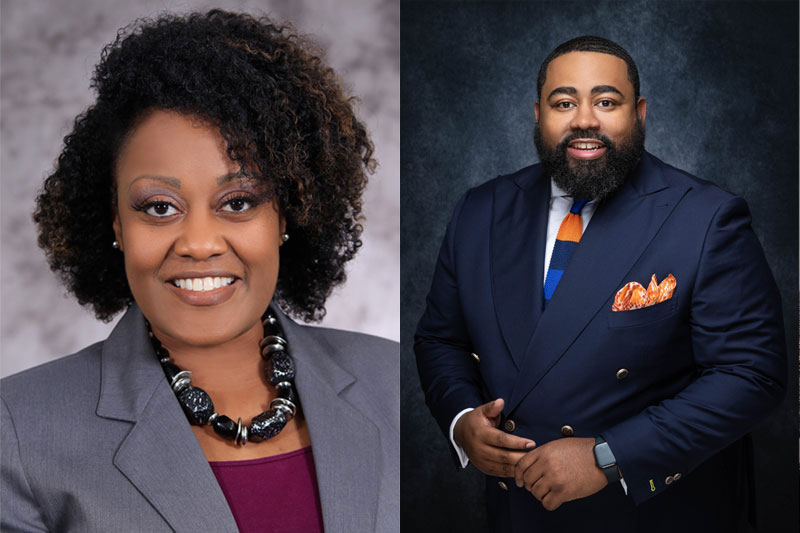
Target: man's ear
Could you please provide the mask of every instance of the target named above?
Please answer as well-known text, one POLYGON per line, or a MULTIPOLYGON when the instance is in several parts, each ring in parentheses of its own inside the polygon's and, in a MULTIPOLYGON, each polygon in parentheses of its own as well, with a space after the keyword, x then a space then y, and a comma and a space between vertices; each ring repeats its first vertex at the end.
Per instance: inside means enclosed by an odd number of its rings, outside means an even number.
POLYGON ((534 104, 534 111, 536 123, 540 122, 539 121, 539 115, 540 105, 539 101, 536 101, 534 104))
POLYGON ((636 104, 636 111, 642 126, 644 126, 645 122, 647 107, 645 98, 640 97, 636 104))

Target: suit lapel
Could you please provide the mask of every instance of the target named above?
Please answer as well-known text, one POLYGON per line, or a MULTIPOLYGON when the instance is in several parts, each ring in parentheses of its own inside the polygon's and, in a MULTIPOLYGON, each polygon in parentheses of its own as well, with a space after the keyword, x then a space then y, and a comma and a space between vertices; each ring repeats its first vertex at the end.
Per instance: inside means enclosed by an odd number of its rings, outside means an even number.
POLYGON ((104 345, 103 351, 101 396, 96 414, 103 417, 134 422, 134 426, 120 445, 114 459, 115 466, 144 496, 174 530, 197 531, 237 531, 237 526, 214 475, 173 393, 170 389, 148 341, 144 321, 139 309, 134 305, 125 315, 104 345))
POLYGON ((492 285, 495 308, 503 337, 517 368, 522 365, 524 354, 532 333, 541 316, 543 293, 542 281, 550 192, 550 181, 542 176, 540 166, 521 172, 506 189, 495 192, 492 218, 491 251, 492 285))
POLYGON ((543 314, 527 347, 525 358, 505 412, 510 413, 558 361, 591 320, 600 312, 626 280, 626 275, 658 232, 664 222, 688 189, 677 187, 667 187, 661 177, 661 172, 651 155, 645 153, 634 175, 611 199, 599 206, 574 253, 554 295, 543 314))
POLYGON ((344 399, 345 390, 354 384, 357 379, 335 362, 342 347, 329 344, 314 334, 314 328, 300 326, 281 315, 281 321, 297 370, 296 387, 310 434, 325 527, 327 531, 375 531, 379 488, 376 474, 380 469, 380 443, 377 427, 354 406, 344 399))

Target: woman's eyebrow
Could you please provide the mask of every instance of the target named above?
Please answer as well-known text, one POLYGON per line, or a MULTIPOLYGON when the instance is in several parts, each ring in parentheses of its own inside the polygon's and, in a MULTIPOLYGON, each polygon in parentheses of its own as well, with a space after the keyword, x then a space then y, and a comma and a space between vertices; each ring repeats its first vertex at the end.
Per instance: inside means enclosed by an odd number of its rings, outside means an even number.
POLYGON ((129 186, 129 191, 134 183, 142 179, 147 179, 151 180, 160 181, 174 188, 179 189, 181 188, 181 183, 180 179, 173 177, 160 175, 146 174, 138 176, 132 180, 129 186))

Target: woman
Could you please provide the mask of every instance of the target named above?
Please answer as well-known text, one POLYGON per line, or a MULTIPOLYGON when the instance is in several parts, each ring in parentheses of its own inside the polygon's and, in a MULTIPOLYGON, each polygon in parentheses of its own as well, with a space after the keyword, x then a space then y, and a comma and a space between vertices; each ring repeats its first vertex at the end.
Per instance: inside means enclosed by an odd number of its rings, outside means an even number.
POLYGON ((2 380, 2 527, 4 531, 162 531, 394 531, 399 529, 399 384, 398 344, 369 336, 297 325, 285 313, 311 321, 323 317, 327 295, 345 278, 344 265, 360 247, 361 192, 374 165, 370 140, 333 72, 320 61, 308 43, 272 21, 216 10, 184 17, 166 16, 130 29, 105 50, 94 77, 98 101, 77 119, 53 174, 47 178, 33 217, 39 226, 39 243, 70 291, 102 321, 125 309, 125 314, 108 339, 78 353, 2 380))

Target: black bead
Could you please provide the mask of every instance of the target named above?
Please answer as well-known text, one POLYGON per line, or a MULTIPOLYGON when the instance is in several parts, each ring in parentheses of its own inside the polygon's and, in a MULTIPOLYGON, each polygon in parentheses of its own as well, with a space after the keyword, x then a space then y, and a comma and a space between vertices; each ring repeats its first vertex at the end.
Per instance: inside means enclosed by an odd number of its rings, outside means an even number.
POLYGON ((214 405, 209 395, 201 388, 192 386, 188 386, 179 393, 178 397, 179 401, 187 417, 192 424, 197 425, 202 425, 206 423, 214 411, 214 405))
POLYGON ((271 409, 258 415, 252 419, 249 429, 249 439, 256 442, 270 439, 279 433, 287 423, 287 419, 283 413, 275 409, 271 409))
POLYGON ((272 355, 268 364, 270 368, 270 370, 267 376, 270 382, 273 386, 283 381, 293 381, 295 377, 295 373, 293 361, 286 351, 275 351, 272 355))
POLYGON ((238 424, 228 417, 224 415, 219 415, 212 424, 212 426, 215 432, 222 437, 228 440, 232 440, 236 437, 238 426, 238 424))
POLYGON ((169 383, 171 384, 175 376, 182 371, 177 365, 167 362, 169 363, 162 363, 162 367, 169 383))
POLYGON ((278 387, 277 392, 277 397, 287 400, 291 402, 296 405, 296 398, 293 387, 278 387))
POLYGON ((167 350, 160 346, 159 346, 155 348, 155 352, 158 358, 161 359, 166 358, 164 357, 169 357, 169 353, 167 350))

